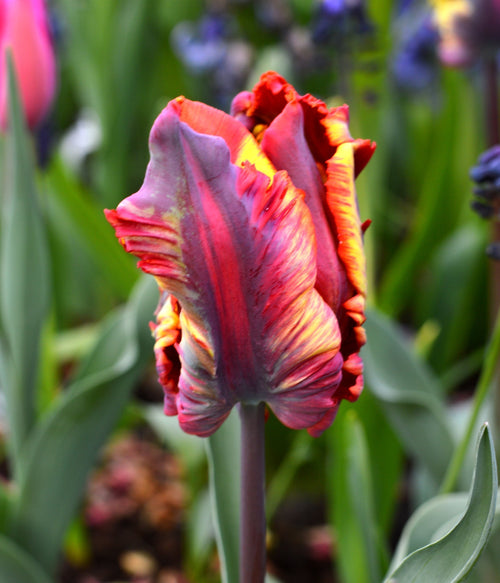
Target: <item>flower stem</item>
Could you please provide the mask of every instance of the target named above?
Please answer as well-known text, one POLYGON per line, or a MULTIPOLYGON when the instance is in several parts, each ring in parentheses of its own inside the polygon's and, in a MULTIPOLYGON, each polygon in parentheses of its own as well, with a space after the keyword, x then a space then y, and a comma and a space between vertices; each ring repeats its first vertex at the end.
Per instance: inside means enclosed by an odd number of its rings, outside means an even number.
MULTIPOLYGON (((483 63, 485 124, 487 147, 490 148, 500 143, 500 115, 499 111, 498 70, 497 56, 496 53, 485 56, 483 63)), ((490 287, 491 298, 490 305, 490 312, 492 320, 496 319, 497 323, 493 333, 495 336, 498 326, 498 314, 500 314, 500 261, 491 260, 490 263, 490 276, 491 280, 490 287)), ((494 389, 494 414, 497 425, 500 420, 500 385, 497 378, 496 385, 494 389)), ((494 243, 500 241, 500 221, 496 218, 492 223, 491 239, 494 243)), ((500 210, 497 205, 496 212, 500 210)), ((498 371, 496 367, 494 372, 498 371)))
POLYGON ((500 143, 500 129, 498 105, 498 68, 496 56, 489 56, 485 58, 483 65, 485 88, 486 135, 488 148, 500 143))
POLYGON ((266 568, 266 547, 265 543, 266 533, 265 506, 265 435, 264 431, 265 417, 265 406, 263 402, 256 405, 240 403, 241 433, 241 511, 240 534, 240 576, 239 583, 264 583, 266 568))
POLYGON ((441 488, 441 493, 450 493, 454 488, 477 422, 481 408, 488 394, 495 377, 498 360, 500 356, 500 312, 498 313, 494 328, 488 349, 485 356, 483 366, 474 397, 471 414, 469 418, 468 423, 462 438, 454 454, 450 463, 441 488))

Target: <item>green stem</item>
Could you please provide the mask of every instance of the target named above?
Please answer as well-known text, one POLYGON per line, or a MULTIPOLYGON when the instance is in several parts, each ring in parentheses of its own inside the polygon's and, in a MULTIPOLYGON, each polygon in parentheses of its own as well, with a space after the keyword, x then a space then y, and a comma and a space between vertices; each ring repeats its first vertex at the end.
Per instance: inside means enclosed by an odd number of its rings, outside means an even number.
POLYGON ((492 384, 497 370, 498 361, 500 356, 500 311, 497 316, 489 346, 487 351, 479 380, 474 396, 472 411, 465 431, 462 439, 455 451, 446 473, 441 489, 441 493, 450 493, 454 488, 476 425, 481 408, 492 384))
POLYGON ((241 511, 240 534, 240 576, 239 583, 264 583, 266 568, 266 547, 265 543, 266 533, 265 504, 265 437, 264 433, 265 415, 265 406, 263 402, 256 405, 240 403, 241 433, 241 511))

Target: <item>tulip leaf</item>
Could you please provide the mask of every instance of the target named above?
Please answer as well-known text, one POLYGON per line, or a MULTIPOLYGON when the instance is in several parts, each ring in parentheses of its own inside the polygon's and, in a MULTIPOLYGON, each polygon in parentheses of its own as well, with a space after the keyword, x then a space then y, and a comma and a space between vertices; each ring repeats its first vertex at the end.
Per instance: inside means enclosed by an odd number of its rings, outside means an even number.
POLYGON ((7 583, 53 583, 53 581, 43 570, 39 564, 28 554, 11 540, 5 537, 0 535, 0 581, 7 583))
MULTIPOLYGON (((412 166, 414 175, 409 185, 418 195, 414 210, 410 214, 413 219, 412 224, 405 223, 408 231, 403 241, 395 249, 394 255, 386 270, 380 287, 379 304, 384 311, 394 316, 407 306, 415 291, 416 280, 425 263, 445 237, 455 229, 464 205, 469 198, 469 186, 463 167, 468 165, 478 145, 474 117, 462 113, 474 110, 474 104, 477 97, 470 87, 462 84, 458 89, 458 77, 444 74, 443 81, 446 87, 446 106, 438 120, 423 125, 421 117, 414 119, 414 133, 409 139, 415 138, 416 131, 424 129, 425 136, 415 149, 415 162, 412 166), (445 207, 449 212, 443 213, 445 207)), ((427 116, 433 115, 429 109, 427 116)))
POLYGON ((467 509, 458 523, 443 537, 415 551, 405 558, 392 572, 385 581, 389 583, 435 583, 463 581, 471 569, 488 540, 495 513, 498 483, 495 456, 491 434, 486 423, 481 430, 476 456, 476 465, 467 509))
POLYGON ((363 350, 363 355, 367 385, 379 401, 391 424, 407 450, 417 458, 430 474, 437 489, 442 480, 454 447, 451 429, 448 422, 444 405, 438 396, 441 394, 439 382, 412 351, 402 333, 389 319, 370 309, 366 323, 367 342, 363 350))
POLYGON ((9 446, 15 474, 20 471, 19 460, 21 450, 35 421, 36 403, 35 394, 38 372, 40 335, 48 310, 50 299, 50 266, 43 221, 36 194, 32 145, 28 139, 11 59, 8 57, 9 81, 9 130, 6 136, 2 213, 0 271, 0 310, 4 377, 6 377, 5 392, 9 422, 9 446))
POLYGON ((472 336, 484 331, 480 323, 486 322, 487 302, 481 302, 486 283, 486 257, 484 250, 487 244, 488 234, 481 224, 474 223, 465 225, 454 231, 438 248, 433 259, 427 287, 419 296, 418 301, 421 321, 429 319, 439 325, 439 335, 433 344, 429 359, 434 368, 439 371, 443 371, 455 361, 458 355, 464 354, 472 336))
POLYGON ((25 473, 19 487, 19 495, 12 516, 12 536, 50 572, 54 571, 63 538, 83 493, 87 475, 96 459, 97 453, 117 421, 126 403, 144 365, 152 355, 152 343, 147 323, 154 309, 157 293, 153 279, 142 281, 126 309, 111 317, 73 384, 67 389, 51 411, 39 422, 24 452, 25 473))
POLYGON ((59 157, 54 156, 48 172, 48 186, 51 192, 50 203, 57 206, 62 215, 60 219, 69 224, 74 234, 79 237, 87 250, 99 272, 113 290, 123 299, 127 298, 134 283, 137 279, 138 273, 134 263, 121 247, 117 241, 113 231, 109 226, 100 207, 96 204, 71 173, 68 168, 64 167, 59 157))
POLYGON ((379 583, 386 567, 382 565, 383 553, 375 515, 374 495, 367 443, 363 427, 353 409, 339 412, 331 434, 333 443, 331 463, 328 464, 329 489, 335 494, 330 497, 331 512, 339 547, 338 559, 343 581, 347 583, 379 583), (352 561, 353 554, 357 557, 357 561, 352 561))
POLYGON ((240 476, 241 442, 239 418, 234 409, 218 430, 206 440, 209 469, 210 488, 217 544, 220 558, 222 583, 231 583, 239 580, 239 535, 240 513, 240 476))

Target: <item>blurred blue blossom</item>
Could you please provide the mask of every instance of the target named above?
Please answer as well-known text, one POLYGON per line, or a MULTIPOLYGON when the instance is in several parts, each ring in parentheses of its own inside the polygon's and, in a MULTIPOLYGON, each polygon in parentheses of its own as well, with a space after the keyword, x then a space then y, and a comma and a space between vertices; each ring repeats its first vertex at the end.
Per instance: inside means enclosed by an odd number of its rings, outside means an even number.
POLYGON ((411 90, 420 90, 429 86, 436 78, 438 71, 437 47, 439 35, 429 16, 425 16, 417 20, 417 24, 407 22, 403 23, 397 22, 401 31, 402 28, 401 40, 392 62, 392 73, 397 85, 401 88, 411 90))
MULTIPOLYGON (((481 154, 476 165, 470 169, 470 177, 475 184, 473 192, 476 198, 471 202, 472 209, 483 219, 499 218, 500 210, 500 145, 495 145, 481 154)), ((494 241, 486 248, 486 253, 491 259, 500 260, 500 241, 494 241)))
POLYGON ((216 14, 207 14, 197 23, 181 22, 173 29, 171 39, 172 45, 176 53, 185 66, 193 73, 202 73, 212 70, 221 65, 226 57, 227 51, 228 22, 224 15, 216 14))
POLYGON ((471 204, 472 208, 483 218, 491 218, 498 213, 498 203, 500 196, 500 145, 496 145, 482 153, 476 165, 470 169, 470 177, 474 181, 475 185, 473 192, 476 197, 471 204))
POLYGON ((318 44, 323 44, 331 41, 335 43, 339 36, 360 35, 371 33, 374 27, 367 13, 365 2, 362 0, 322 0, 319 5, 313 24, 312 39, 318 44))
POLYGON ((228 108, 233 95, 242 89, 246 80, 252 60, 252 51, 248 44, 234 35, 235 26, 229 14, 222 12, 214 12, 205 14, 198 22, 181 22, 173 30, 171 34, 171 41, 173 49, 188 71, 195 76, 203 76, 207 83, 206 87, 211 95, 205 98, 214 105, 223 108, 228 108))

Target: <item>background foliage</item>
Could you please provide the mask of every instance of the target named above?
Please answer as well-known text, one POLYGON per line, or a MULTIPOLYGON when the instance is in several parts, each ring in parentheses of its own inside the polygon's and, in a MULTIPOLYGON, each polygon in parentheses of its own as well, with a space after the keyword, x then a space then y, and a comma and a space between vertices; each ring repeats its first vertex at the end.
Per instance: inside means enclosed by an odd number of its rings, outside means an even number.
MULTIPOLYGON (((0 490, 0 579, 22 583, 48 582, 58 575, 64 560, 83 566, 93 560, 82 508, 88 473, 96 466, 104 444, 146 425, 182 465, 189 502, 184 516, 182 569, 191 582, 215 581, 214 540, 231 541, 238 505, 226 503, 237 491, 237 426, 225 425, 226 436, 206 442, 183 435, 161 412, 161 392, 155 384, 149 324, 157 298, 153 282, 141 279, 132 259, 123 252, 101 212, 140 187, 148 159, 147 138, 152 122, 169 100, 181 94, 227 110, 234 93, 249 87, 269 68, 281 73, 302 93, 311 92, 332 104, 350 104, 352 135, 377 141, 376 154, 357 182, 361 217, 373 219, 365 238, 369 280, 368 342, 364 350, 366 388, 357 404, 343 404, 334 425, 318 440, 287 430, 270 417, 267 424, 268 504, 271 555, 279 578, 280 522, 288 504, 305 500, 320 508, 331 572, 343 583, 376 583, 394 568, 396 580, 435 581, 499 581, 498 558, 486 549, 476 567, 467 574, 485 543, 495 514, 496 472, 492 450, 498 427, 497 345, 491 294, 491 263, 485 256, 491 226, 472 212, 469 170, 486 146, 482 78, 478 65, 462 71, 442 68, 432 50, 418 71, 407 44, 427 7, 423 2, 368 1, 364 18, 327 22, 313 0, 263 1, 53 0, 50 4, 59 70, 58 96, 48 119, 31 143, 20 122, 3 141, 0 308, 0 385, 3 397, 3 484, 0 490), (425 552, 434 557, 429 572, 420 572, 419 556, 397 568, 405 556, 442 536, 458 522, 447 538, 425 552), (208 487, 215 474, 221 478, 214 503, 220 514, 212 527, 208 487), (476 474, 468 511, 464 514, 474 466, 476 474), (464 532, 473 534, 468 551, 462 553, 464 532), (483 421, 489 422, 476 451, 477 438, 483 421), (446 572, 452 558, 461 558, 453 573, 446 572)), ((235 581, 235 549, 219 550, 226 580, 235 581)), ((308 547, 320 552, 314 538, 308 547)))

